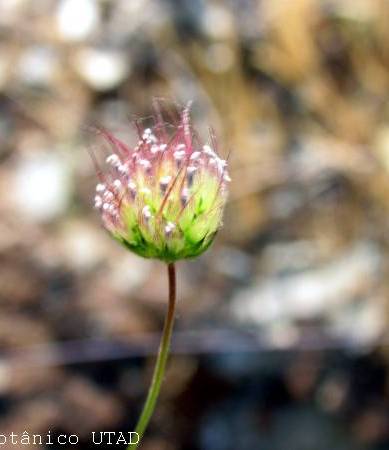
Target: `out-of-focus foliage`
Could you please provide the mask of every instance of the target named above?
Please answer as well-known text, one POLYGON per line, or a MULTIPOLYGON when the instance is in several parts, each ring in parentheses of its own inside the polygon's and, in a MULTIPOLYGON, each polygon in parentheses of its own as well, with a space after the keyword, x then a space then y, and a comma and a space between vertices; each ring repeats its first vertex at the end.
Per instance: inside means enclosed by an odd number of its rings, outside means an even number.
POLYGON ((193 99, 195 118, 206 140, 210 122, 221 137, 219 151, 229 158, 233 183, 223 227, 212 250, 195 262, 179 265, 180 309, 176 344, 186 355, 173 357, 161 405, 145 449, 283 449, 288 435, 288 450, 388 448, 388 370, 385 345, 388 320, 389 105, 389 3, 384 0, 235 0, 223 1, 186 0, 5 0, 0 2, 0 337, 0 432, 47 431, 76 433, 86 442, 91 431, 132 428, 149 376, 149 366, 138 357, 153 351, 165 308, 165 267, 128 254, 105 235, 92 205, 95 175, 86 147, 104 148, 91 129, 98 123, 133 143, 136 138, 129 121, 136 116, 148 118, 152 96, 171 98, 182 104, 193 99), (350 348, 368 352, 363 356, 347 353, 350 348), (206 358, 192 355, 211 350, 206 358), (219 357, 213 352, 233 352, 219 357), (199 329, 197 336, 186 332, 199 329))

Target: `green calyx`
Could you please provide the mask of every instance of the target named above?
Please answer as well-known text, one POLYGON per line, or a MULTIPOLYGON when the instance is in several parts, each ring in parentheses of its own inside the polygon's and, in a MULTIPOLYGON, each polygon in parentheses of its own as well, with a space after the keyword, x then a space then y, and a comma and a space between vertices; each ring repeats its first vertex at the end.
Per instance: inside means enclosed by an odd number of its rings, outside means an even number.
POLYGON ((130 250, 143 257, 160 259, 166 262, 172 262, 182 259, 195 257, 201 254, 211 245, 221 223, 222 210, 224 205, 224 199, 220 192, 218 180, 208 174, 200 182, 196 184, 188 195, 187 203, 183 207, 178 181, 177 189, 173 189, 165 198, 153 189, 136 202, 123 203, 121 207, 121 215, 123 226, 117 230, 111 231, 113 237, 130 250), (147 212, 147 217, 142 213, 147 212))
POLYGON ((193 242, 184 235, 182 242, 181 248, 175 248, 175 245, 170 245, 166 242, 164 246, 158 246, 146 241, 138 227, 137 234, 139 231, 139 237, 137 241, 129 241, 121 236, 114 236, 119 242, 131 251, 145 258, 150 258, 159 259, 168 263, 182 259, 193 258, 203 253, 211 245, 216 234, 216 232, 203 238, 197 242, 193 242))

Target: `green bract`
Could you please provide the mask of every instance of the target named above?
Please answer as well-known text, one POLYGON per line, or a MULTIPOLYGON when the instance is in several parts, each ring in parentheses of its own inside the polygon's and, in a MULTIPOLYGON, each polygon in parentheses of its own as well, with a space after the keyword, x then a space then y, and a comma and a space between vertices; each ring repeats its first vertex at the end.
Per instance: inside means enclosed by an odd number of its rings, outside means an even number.
POLYGON ((147 128, 142 131, 137 146, 132 149, 106 131, 101 132, 115 152, 106 159, 109 168, 101 177, 101 181, 96 188, 95 206, 101 211, 104 224, 114 238, 138 255, 148 258, 155 258, 168 262, 198 256, 208 248, 221 224, 222 214, 227 195, 227 184, 230 180, 227 170, 227 162, 221 159, 209 145, 195 145, 189 119, 188 109, 184 109, 173 132, 163 123, 157 120, 152 128, 147 128))

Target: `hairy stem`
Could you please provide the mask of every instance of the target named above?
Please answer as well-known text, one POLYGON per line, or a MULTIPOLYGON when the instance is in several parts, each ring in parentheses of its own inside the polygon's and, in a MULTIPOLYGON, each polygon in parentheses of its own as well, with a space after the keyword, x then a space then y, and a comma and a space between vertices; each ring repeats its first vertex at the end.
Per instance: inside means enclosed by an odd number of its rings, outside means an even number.
POLYGON ((137 424, 135 430, 139 437, 138 443, 130 444, 126 450, 136 449, 139 446, 145 431, 155 408, 156 402, 158 398, 165 371, 167 359, 168 357, 174 321, 176 298, 176 272, 174 263, 169 263, 167 266, 168 270, 169 290, 169 302, 159 349, 151 383, 146 400, 137 424))

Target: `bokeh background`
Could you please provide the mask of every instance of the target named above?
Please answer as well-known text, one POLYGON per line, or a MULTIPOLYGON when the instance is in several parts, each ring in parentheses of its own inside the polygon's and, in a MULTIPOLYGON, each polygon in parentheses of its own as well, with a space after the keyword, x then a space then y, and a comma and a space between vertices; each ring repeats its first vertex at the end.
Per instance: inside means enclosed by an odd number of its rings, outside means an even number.
POLYGON ((164 265, 130 255, 107 236, 92 205, 96 175, 86 149, 94 138, 90 127, 99 123, 135 143, 130 123, 134 116, 148 117, 153 96, 184 103, 193 99, 193 120, 206 138, 209 124, 215 128, 223 155, 230 153, 231 192, 223 227, 212 249, 197 260, 178 264, 179 303, 173 352, 158 408, 144 441, 143 450, 389 450, 389 359, 387 326, 389 321, 388 245, 389 241, 389 3, 385 0, 114 0, 0 0, 0 433, 76 433, 80 439, 78 448, 89 449, 91 432, 132 430, 149 382, 166 305, 166 277, 164 265))

